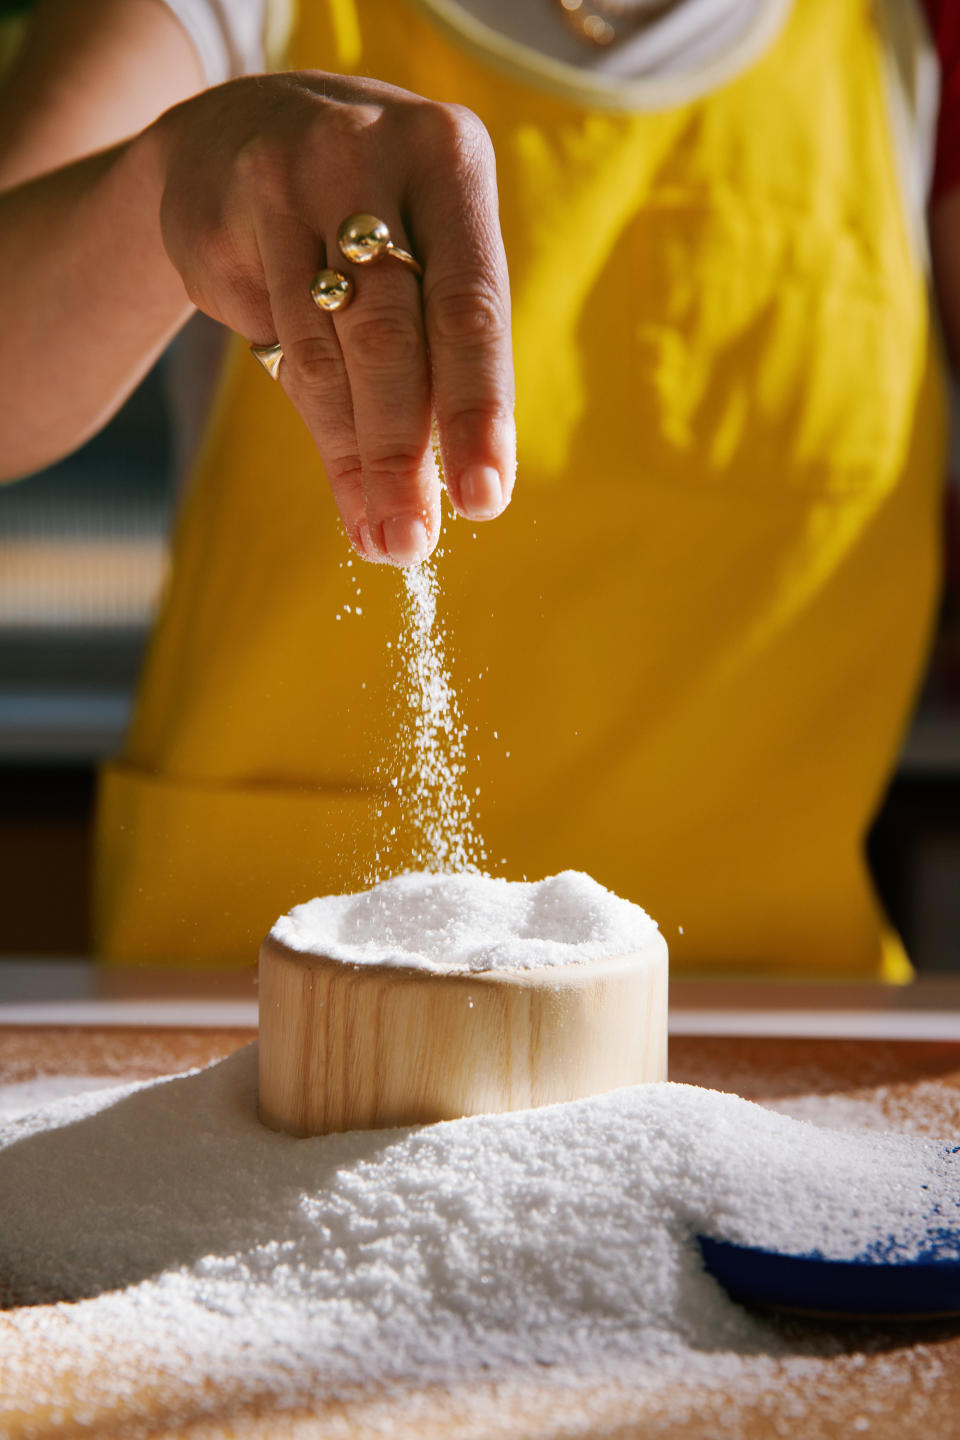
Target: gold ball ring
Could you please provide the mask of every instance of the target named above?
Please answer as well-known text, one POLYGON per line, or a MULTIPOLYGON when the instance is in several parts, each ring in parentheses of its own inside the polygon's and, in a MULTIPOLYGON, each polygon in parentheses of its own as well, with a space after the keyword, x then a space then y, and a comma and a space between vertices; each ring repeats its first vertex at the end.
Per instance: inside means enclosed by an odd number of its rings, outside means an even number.
MULTIPOLYGON (((310 286, 311 297, 317 306, 327 312, 337 311, 349 304, 354 292, 353 282, 347 276, 331 269, 323 269, 316 274, 310 286)), ((262 346, 250 345, 250 353, 274 380, 278 380, 280 364, 283 358, 283 350, 280 343, 262 346)))
MULTIPOLYGON (((350 302, 354 292, 353 282, 341 273, 330 269, 323 269, 314 277, 310 289, 312 299, 319 308, 329 312, 340 310, 350 302)), ((280 343, 262 346, 250 345, 250 353, 274 380, 278 380, 280 364, 283 358, 283 350, 280 343)))
POLYGON ((365 213, 357 213, 346 218, 338 229, 338 245, 345 259, 359 265, 373 263, 387 255, 412 268, 419 278, 423 276, 423 269, 419 261, 409 252, 394 244, 387 225, 378 217, 365 213))
POLYGON ((348 277, 337 271, 330 269, 322 269, 315 276, 311 284, 310 291, 314 303, 324 311, 333 312, 342 309, 350 303, 354 293, 354 284, 348 277))
POLYGON ((280 363, 283 357, 282 346, 278 343, 264 346, 250 345, 250 352, 274 381, 278 379, 280 363))

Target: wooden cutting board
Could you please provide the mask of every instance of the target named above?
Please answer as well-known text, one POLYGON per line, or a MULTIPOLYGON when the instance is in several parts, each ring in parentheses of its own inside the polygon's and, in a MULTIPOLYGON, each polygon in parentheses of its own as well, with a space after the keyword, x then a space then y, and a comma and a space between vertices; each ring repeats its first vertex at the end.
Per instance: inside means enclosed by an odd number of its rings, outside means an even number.
MULTIPOLYGON (((798 1440, 960 1440, 960 1329, 942 1325, 914 1326, 883 1334, 838 1328, 817 1330, 828 1353, 806 1363, 800 1382, 780 1365, 759 1361, 748 1387, 706 1390, 666 1384, 652 1388, 604 1382, 573 1388, 558 1373, 538 1371, 511 1383, 384 1393, 353 1388, 347 1374, 337 1398, 294 1383, 282 1409, 273 1395, 237 1397, 212 1385, 189 1393, 177 1379, 175 1359, 120 1378, 116 1358, 93 1338, 82 1364, 63 1365, 63 1344, 71 1328, 70 1305, 0 1314, 0 1435, 6 1440, 94 1437, 98 1440, 245 1440, 253 1436, 281 1440, 350 1440, 388 1433, 392 1440, 536 1440, 602 1437, 606 1440, 710 1440, 794 1437, 798 1440), (34 1397, 39 1374, 54 1402, 39 1406, 34 1397)), ((812 1103, 827 1105, 838 1124, 859 1104, 881 1111, 892 1128, 960 1137, 960 1044, 691 1038, 671 1042, 671 1079, 733 1090, 750 1098, 801 1112, 812 1103)), ((112 1075, 121 1081, 174 1072, 226 1055, 252 1037, 245 1031, 172 1031, 22 1027, 0 1030, 0 1081, 27 1080, 40 1073, 112 1075)))

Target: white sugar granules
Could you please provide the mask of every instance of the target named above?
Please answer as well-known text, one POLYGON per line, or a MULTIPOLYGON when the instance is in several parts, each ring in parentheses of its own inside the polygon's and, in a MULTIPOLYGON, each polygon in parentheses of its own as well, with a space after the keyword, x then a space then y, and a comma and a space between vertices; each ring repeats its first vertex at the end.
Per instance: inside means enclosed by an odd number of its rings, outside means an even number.
POLYGON ((74 1097, 87 1091, 115 1087, 117 1083, 116 1077, 79 1075, 54 1075, 46 1074, 28 1080, 0 1084, 0 1124, 30 1113, 58 1098, 74 1097))
POLYGON ((437 617, 438 583, 433 564, 427 562, 401 570, 405 604, 398 656, 401 667, 399 746, 393 781, 401 807, 402 822, 410 838, 419 869, 444 873, 482 870, 486 855, 472 819, 470 796, 465 785, 465 735, 457 695, 450 678, 442 627, 437 617))
POLYGON ((256 1051, 253 1045, 199 1073, 81 1096, 0 1128, 0 1266, 7 1302, 70 1299, 70 1343, 138 1340, 174 1356, 178 1374, 208 1375, 238 1391, 282 1394, 293 1376, 346 1385, 393 1379, 454 1383, 562 1364, 564 1377, 625 1373, 633 1383, 655 1382, 671 1366, 687 1380, 716 1373, 734 1355, 797 1355, 803 1344, 731 1302, 702 1268, 693 1238, 698 1231, 759 1245, 841 1258, 861 1254, 892 1234, 907 1254, 921 1244, 927 1217, 938 1207, 941 1224, 957 1224, 957 1161, 941 1143, 895 1136, 827 1131, 718 1092, 674 1084, 648 1085, 536 1111, 472 1118, 415 1129, 297 1139, 263 1129, 256 1119, 256 1051))
POLYGON ((581 872, 567 871, 536 883, 513 882, 476 874, 441 875, 418 873, 402 875, 357 895, 321 897, 295 907, 273 926, 272 935, 292 949, 357 964, 380 963, 436 971, 522 970, 596 960, 638 950, 658 933, 656 923, 638 906, 618 897, 581 872))

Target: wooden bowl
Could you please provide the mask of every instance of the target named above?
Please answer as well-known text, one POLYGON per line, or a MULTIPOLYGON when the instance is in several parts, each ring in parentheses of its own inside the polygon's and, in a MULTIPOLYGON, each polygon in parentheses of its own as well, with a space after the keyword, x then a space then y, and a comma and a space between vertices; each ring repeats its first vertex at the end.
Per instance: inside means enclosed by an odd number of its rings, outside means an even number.
POLYGON ((260 949, 259 1050, 260 1118, 267 1126, 299 1136, 435 1122, 473 1114, 516 1110, 576 1099, 632 1084, 666 1079, 667 993, 667 945, 658 932, 640 950, 608 959, 530 970, 437 973, 388 965, 359 965, 296 951, 269 935, 260 949))

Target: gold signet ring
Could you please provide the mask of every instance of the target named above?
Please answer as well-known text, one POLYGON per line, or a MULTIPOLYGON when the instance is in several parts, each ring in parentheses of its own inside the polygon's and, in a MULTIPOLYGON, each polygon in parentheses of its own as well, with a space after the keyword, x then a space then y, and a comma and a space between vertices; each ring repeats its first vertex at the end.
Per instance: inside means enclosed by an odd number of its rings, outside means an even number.
POLYGON ((274 380, 278 379, 280 363, 283 357, 282 346, 278 343, 265 346, 250 345, 250 352, 259 363, 274 380))
POLYGON ((318 307, 329 312, 338 311, 348 305, 354 294, 353 282, 348 277, 337 271, 330 269, 322 269, 315 275, 310 288, 311 297, 318 307))
POLYGON ((393 258, 413 269, 419 277, 423 275, 422 265, 411 253, 394 244, 387 225, 377 217, 366 213, 357 213, 346 218, 338 228, 338 244, 343 257, 353 263, 361 265, 374 262, 385 256, 393 258))

